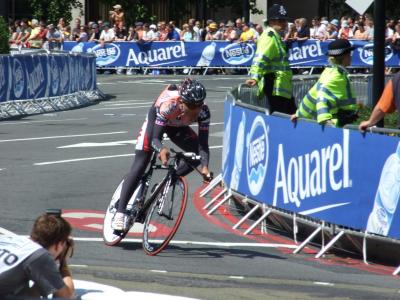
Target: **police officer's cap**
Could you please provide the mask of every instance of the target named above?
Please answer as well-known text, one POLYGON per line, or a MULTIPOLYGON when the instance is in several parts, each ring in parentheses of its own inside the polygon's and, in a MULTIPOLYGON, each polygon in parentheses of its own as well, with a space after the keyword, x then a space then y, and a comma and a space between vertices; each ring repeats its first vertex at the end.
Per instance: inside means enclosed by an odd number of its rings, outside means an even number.
POLYGON ((328 46, 328 50, 327 55, 330 56, 340 56, 350 52, 356 48, 350 44, 352 43, 350 43, 347 39, 337 39, 329 44, 328 46))
POLYGON ((273 4, 268 10, 267 15, 267 17, 266 21, 273 20, 288 20, 287 11, 283 5, 275 4, 273 4))

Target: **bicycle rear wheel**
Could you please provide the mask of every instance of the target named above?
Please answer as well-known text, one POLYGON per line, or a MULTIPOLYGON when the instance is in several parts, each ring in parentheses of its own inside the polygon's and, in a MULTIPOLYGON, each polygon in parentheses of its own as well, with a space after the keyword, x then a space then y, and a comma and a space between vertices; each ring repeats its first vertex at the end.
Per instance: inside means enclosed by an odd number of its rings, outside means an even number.
POLYGON ((153 256, 156 255, 165 249, 175 234, 182 220, 187 204, 187 181, 181 177, 176 180, 174 185, 169 186, 165 197, 161 197, 166 187, 161 188, 148 213, 144 224, 143 241, 143 248, 146 254, 153 256))

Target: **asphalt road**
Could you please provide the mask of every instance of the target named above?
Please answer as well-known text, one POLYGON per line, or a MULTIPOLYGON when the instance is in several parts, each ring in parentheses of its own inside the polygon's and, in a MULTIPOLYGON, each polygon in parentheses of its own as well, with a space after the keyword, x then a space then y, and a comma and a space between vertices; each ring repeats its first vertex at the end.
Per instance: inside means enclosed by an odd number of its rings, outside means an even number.
MULTIPOLYGON (((106 247, 101 240, 102 214, 115 188, 132 163, 135 139, 149 107, 166 84, 179 82, 180 78, 172 76, 159 77, 145 76, 101 75, 97 80, 103 92, 114 97, 95 105, 75 110, 28 117, 18 120, 0 122, 0 180, 1 194, 0 226, 16 233, 27 235, 35 218, 47 208, 62 208, 65 216, 73 223, 76 240, 75 256, 70 261, 75 278, 101 283, 121 288, 126 291, 147 291, 205 299, 400 299, 400 278, 391 276, 394 266, 365 266, 358 260, 344 258, 340 259, 330 256, 317 260, 308 252, 294 256, 290 252, 295 243, 282 237, 266 235, 264 245, 259 240, 244 237, 222 226, 218 217, 205 217, 196 198, 192 196, 202 183, 197 174, 188 175, 191 198, 183 221, 176 236, 168 249, 155 257, 146 256, 141 248, 139 228, 127 240, 116 247, 106 247)), ((223 123, 223 103, 226 90, 244 81, 245 77, 208 76, 200 78, 208 89, 207 102, 211 108, 212 120, 210 140, 212 168, 217 174, 221 163, 223 123)))

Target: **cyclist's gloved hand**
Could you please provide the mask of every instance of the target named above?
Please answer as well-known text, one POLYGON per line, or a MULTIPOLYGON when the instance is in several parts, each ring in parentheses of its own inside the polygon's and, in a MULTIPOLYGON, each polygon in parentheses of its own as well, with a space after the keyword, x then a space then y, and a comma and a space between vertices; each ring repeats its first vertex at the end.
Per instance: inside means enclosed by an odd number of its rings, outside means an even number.
POLYGON ((166 166, 168 163, 169 157, 170 159, 170 151, 166 148, 162 148, 159 154, 159 158, 164 166, 166 166))
POLYGON ((203 182, 207 183, 211 181, 213 178, 213 173, 209 171, 208 167, 207 166, 203 166, 201 170, 201 173, 203 177, 203 182))
POLYGON ((203 181, 204 183, 208 183, 212 181, 213 179, 213 173, 211 172, 207 174, 203 174, 203 181))

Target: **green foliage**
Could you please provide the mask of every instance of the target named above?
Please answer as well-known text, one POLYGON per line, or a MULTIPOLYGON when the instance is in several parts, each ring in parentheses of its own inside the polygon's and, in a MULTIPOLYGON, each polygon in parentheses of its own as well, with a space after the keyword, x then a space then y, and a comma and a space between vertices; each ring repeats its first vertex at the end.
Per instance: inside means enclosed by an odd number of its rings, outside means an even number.
MULTIPOLYGON (((397 111, 394 113, 390 114, 386 114, 384 120, 384 127, 386 128, 390 128, 397 129, 398 127, 397 122, 399 115, 397 111)), ((359 117, 354 123, 354 124, 358 124, 365 120, 368 120, 372 112, 372 108, 368 107, 362 107, 359 111, 359 117)))
MULTIPOLYGON (((117 3, 122 5, 124 11, 127 24, 131 24, 137 21, 155 22, 159 17, 152 15, 149 9, 149 1, 143 0, 98 0, 101 2, 109 6, 110 8, 117 3)), ((197 4, 199 1, 189 0, 171 0, 169 3, 169 12, 170 20, 179 20, 186 19, 190 11, 187 10, 187 4, 190 3, 197 4)), ((243 15, 243 0, 204 0, 204 2, 208 11, 216 10, 227 6, 232 8, 237 15, 243 15)), ((255 14, 262 14, 264 11, 256 9, 256 4, 257 0, 249 0, 250 11, 255 14)))
POLYGON ((3 17, 1 15, 0 17, 0 54, 9 54, 10 49, 9 44, 9 38, 10 36, 8 27, 3 17))
POLYGON ((122 6, 125 16, 125 20, 127 25, 133 24, 137 21, 148 22, 156 22, 157 17, 153 15, 152 16, 147 4, 146 6, 146 1, 142 0, 100 0, 102 3, 107 5, 112 10, 112 6, 118 3, 122 6))
POLYGON ((40 20, 41 19, 48 21, 52 23, 57 23, 59 18, 63 17, 68 24, 72 19, 71 9, 75 8, 80 8, 82 13, 83 5, 77 0, 30 0, 30 4, 32 9, 32 13, 33 17, 40 20))
POLYGON ((156 21, 157 17, 153 15, 151 15, 149 10, 145 5, 141 3, 138 3, 134 5, 131 15, 129 13, 127 17, 131 18, 131 20, 127 19, 128 23, 132 24, 136 21, 150 22, 152 23, 156 21))
POLYGON ((250 12, 253 14, 264 14, 263 10, 260 10, 256 8, 257 2, 257 0, 250 0, 249 3, 250 8, 250 12))

